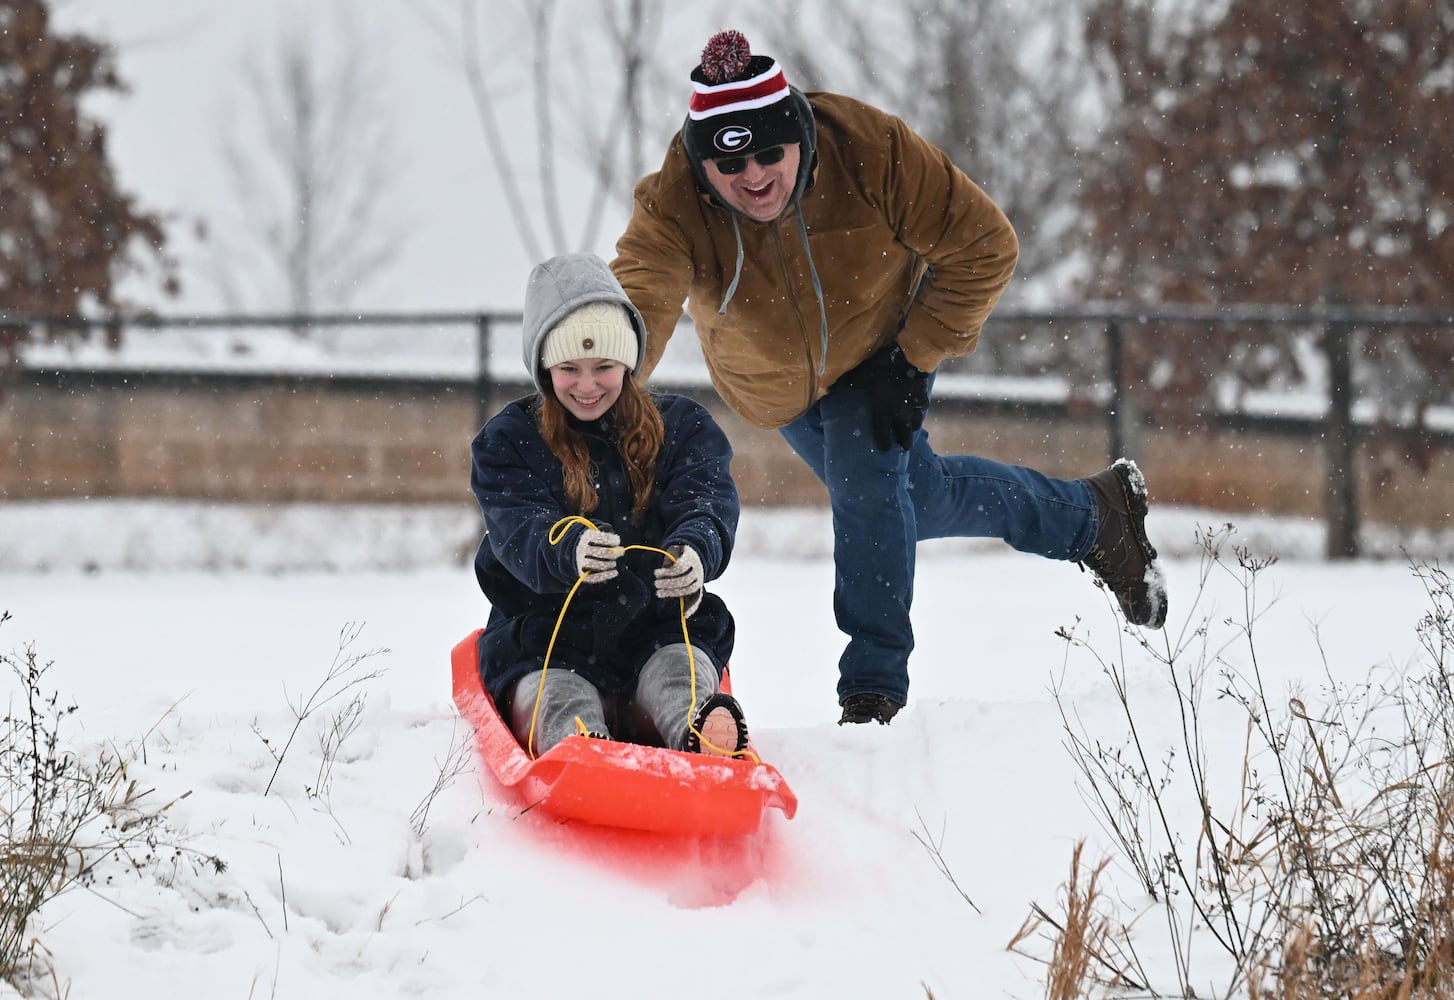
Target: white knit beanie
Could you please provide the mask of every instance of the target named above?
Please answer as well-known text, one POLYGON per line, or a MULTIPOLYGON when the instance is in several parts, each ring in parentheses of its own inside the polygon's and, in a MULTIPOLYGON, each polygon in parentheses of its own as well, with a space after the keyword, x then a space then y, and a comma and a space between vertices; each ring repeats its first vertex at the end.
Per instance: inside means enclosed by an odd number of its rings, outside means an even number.
POLYGON ((554 326, 544 339, 540 361, 541 367, 548 369, 565 361, 584 358, 605 358, 621 362, 629 371, 635 368, 638 356, 638 336, 625 308, 616 302, 595 301, 575 309, 554 326))

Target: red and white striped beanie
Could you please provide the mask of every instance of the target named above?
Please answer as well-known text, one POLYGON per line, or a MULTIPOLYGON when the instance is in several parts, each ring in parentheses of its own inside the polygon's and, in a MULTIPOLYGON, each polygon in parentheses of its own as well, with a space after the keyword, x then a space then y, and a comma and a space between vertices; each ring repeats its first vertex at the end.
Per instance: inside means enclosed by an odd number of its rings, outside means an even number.
POLYGON ((691 154, 699 159, 739 155, 782 144, 802 141, 805 133, 787 80, 778 63, 769 56, 752 55, 748 41, 739 31, 727 30, 714 34, 702 51, 701 62, 691 74, 693 91, 683 137, 691 154))

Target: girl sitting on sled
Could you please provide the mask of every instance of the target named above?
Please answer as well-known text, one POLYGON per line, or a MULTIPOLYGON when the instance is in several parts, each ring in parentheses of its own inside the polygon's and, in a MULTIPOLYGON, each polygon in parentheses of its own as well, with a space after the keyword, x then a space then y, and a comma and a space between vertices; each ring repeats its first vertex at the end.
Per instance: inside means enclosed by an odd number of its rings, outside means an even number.
POLYGON ((472 487, 485 518, 485 536, 475 558, 476 576, 492 610, 479 644, 483 686, 527 752, 537 756, 571 734, 646 743, 683 751, 735 755, 745 751, 749 734, 737 701, 717 688, 734 643, 734 622, 722 600, 704 589, 728 564, 739 516, 739 498, 730 473, 731 447, 707 409, 682 395, 648 394, 636 379, 644 348, 644 324, 603 259, 577 252, 538 264, 529 277, 523 311, 524 361, 539 393, 511 402, 487 423, 472 442, 472 487))

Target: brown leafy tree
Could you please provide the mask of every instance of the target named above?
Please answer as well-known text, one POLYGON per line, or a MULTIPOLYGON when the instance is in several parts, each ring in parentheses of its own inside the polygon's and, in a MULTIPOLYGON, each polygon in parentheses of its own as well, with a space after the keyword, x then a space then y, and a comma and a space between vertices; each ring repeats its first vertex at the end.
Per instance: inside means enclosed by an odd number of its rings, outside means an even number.
MULTIPOLYGON (((1447 125, 1454 113, 1454 10, 1448 0, 1229 0, 1221 11, 1140 0, 1099 0, 1087 34, 1109 71, 1115 110, 1099 164, 1086 186, 1096 293, 1145 302, 1196 303, 1228 302, 1408 306, 1448 309, 1454 296, 1454 143, 1447 125)), ((1317 329, 1229 323, 1212 327, 1165 325, 1127 340, 1125 366, 1132 392, 1167 416, 1193 417, 1213 410, 1217 393, 1305 377, 1300 360, 1319 349, 1331 406, 1324 433, 1328 556, 1345 559, 1358 553, 1358 473, 1352 410, 1354 391, 1380 409, 1375 475, 1386 484, 1403 465, 1426 470, 1431 454, 1424 420, 1429 405, 1454 397, 1454 329, 1329 324, 1317 329)))
MULTIPOLYGON (((158 219, 139 210, 121 189, 108 161, 104 127, 81 112, 82 99, 97 90, 124 91, 107 46, 80 35, 58 35, 52 32, 48 7, 42 0, 0 0, 0 315, 67 317, 117 308, 117 280, 139 262, 134 255, 136 242, 146 246, 163 268, 168 289, 173 281, 171 266, 162 253, 165 237, 158 219)), ((0 321, 0 374, 13 372, 18 348, 29 336, 76 336, 79 330, 56 327, 35 330, 32 323, 0 321)))
MULTIPOLYGON (((1231 0, 1220 15, 1137 0, 1098 0, 1087 33, 1109 74, 1113 107, 1109 127, 1084 191, 1095 271, 1091 294, 1149 303, 1375 304, 1443 308, 1454 304, 1454 73, 1454 8, 1445 0, 1231 0)), ((1219 379, 1250 386, 1299 373, 1295 342, 1309 332, 1228 327, 1164 331, 1131 339, 1129 367, 1158 398, 1204 408, 1219 379)), ((1366 383, 1400 365, 1398 400, 1389 386, 1383 402, 1419 410, 1454 381, 1454 331, 1369 329, 1354 339, 1372 363, 1361 367, 1366 383)))

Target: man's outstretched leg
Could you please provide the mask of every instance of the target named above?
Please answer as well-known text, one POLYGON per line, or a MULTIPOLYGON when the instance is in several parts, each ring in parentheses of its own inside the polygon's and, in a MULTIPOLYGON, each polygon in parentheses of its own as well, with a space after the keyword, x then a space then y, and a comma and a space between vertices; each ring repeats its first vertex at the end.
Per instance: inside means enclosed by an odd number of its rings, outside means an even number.
POLYGON ((1166 619, 1167 597, 1165 579, 1144 529, 1149 499, 1145 479, 1134 462, 1121 458, 1109 468, 1086 479, 1058 480, 1031 469, 969 455, 937 456, 923 436, 915 439, 909 469, 920 540, 939 537, 999 537, 1018 550, 1050 558, 1082 563, 1110 588, 1130 623, 1160 629, 1166 619))

